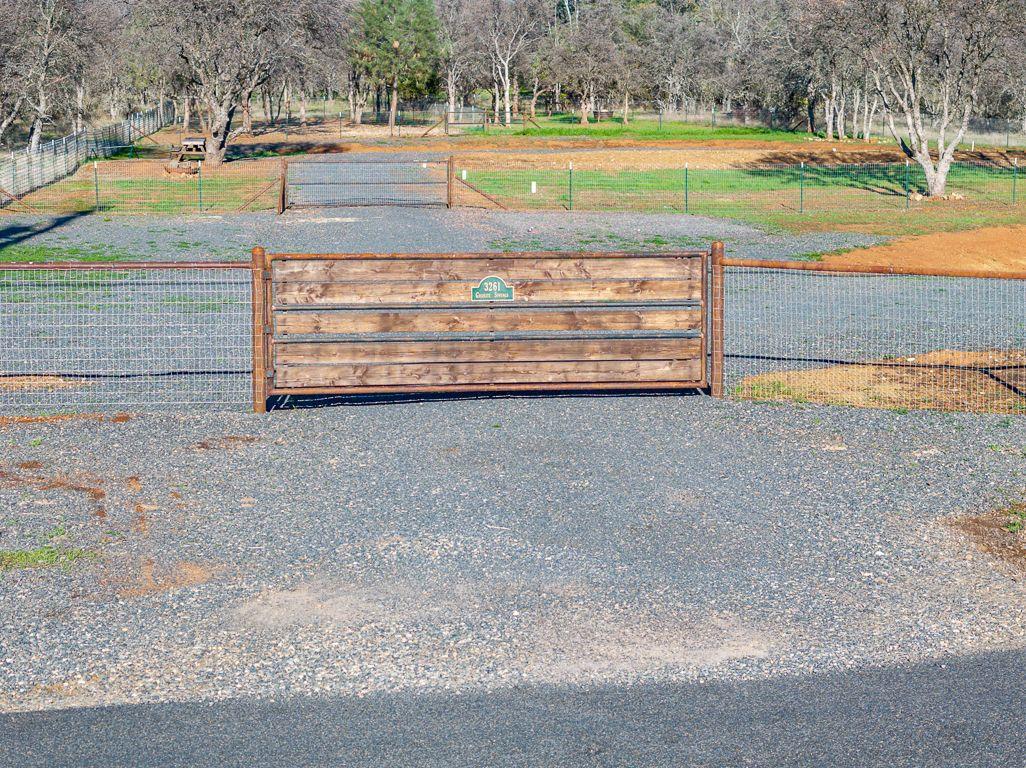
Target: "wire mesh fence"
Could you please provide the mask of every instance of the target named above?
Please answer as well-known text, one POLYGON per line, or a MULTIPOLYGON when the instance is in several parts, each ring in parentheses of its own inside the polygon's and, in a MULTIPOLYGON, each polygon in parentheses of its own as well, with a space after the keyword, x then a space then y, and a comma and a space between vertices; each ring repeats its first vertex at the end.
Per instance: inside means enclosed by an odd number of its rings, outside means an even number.
MULTIPOLYGON (((287 207, 370 205, 442 205, 539 210, 626 211, 676 213, 733 218, 786 217, 796 215, 894 214, 931 205, 925 175, 919 165, 898 163, 813 165, 809 164, 717 168, 612 166, 587 159, 559 166, 533 158, 539 167, 494 167, 486 158, 454 159, 451 190, 445 160, 435 155, 416 158, 375 157, 358 159, 340 155, 288 157, 287 207)), ((137 214, 226 213, 242 210, 273 210, 279 206, 281 158, 256 158, 209 166, 202 162, 177 166, 166 159, 116 159, 88 161, 43 187, 20 196, 7 210, 40 215, 89 212, 137 214)), ((949 173, 947 192, 948 201, 962 201, 968 208, 1008 210, 1025 202, 1022 174, 1014 157, 998 161, 954 163, 949 173)))
MULTIPOLYGON (((1026 414, 1026 279, 849 273, 744 264, 725 270, 725 370, 728 396, 739 400, 776 401, 898 409, 935 409, 1026 414)), ((243 409, 251 405, 252 329, 251 278, 248 264, 153 263, 102 265, 9 265, 0 267, 0 415, 195 407, 243 409)))
POLYGON ((93 159, 107 158, 127 150, 132 151, 136 141, 172 124, 174 117, 173 103, 167 102, 145 112, 132 115, 116 124, 97 129, 84 130, 44 143, 36 150, 26 147, 0 157, 0 209, 18 207, 19 200, 30 193, 74 176, 82 165, 93 159))
POLYGON ((725 367, 729 396, 749 400, 806 402, 893 409, 935 409, 1026 414, 1026 279, 971 278, 930 275, 853 274, 821 271, 743 267, 727 269, 725 285, 725 367))
POLYGON ((252 338, 249 264, 151 264, 135 265, 90 265, 0 266, 0 413, 30 413, 197 405, 233 407, 249 403, 252 338))
MULTIPOLYGON (((457 160, 454 205, 497 205, 505 208, 666 212, 728 217, 774 212, 809 213, 864 211, 894 211, 922 204, 929 193, 925 175, 918 165, 897 163, 812 165, 806 164, 735 168, 592 168, 575 163, 563 167, 508 168, 466 167, 457 160)), ((947 194, 950 199, 991 206, 1011 206, 1023 203, 1021 171, 1013 159, 1004 164, 975 162, 955 163, 950 171, 947 194)))
POLYGON ((289 160, 287 166, 285 208, 394 205, 446 206, 449 202, 448 189, 448 161, 435 159, 413 160, 373 159, 362 160, 324 158, 316 159, 289 160))

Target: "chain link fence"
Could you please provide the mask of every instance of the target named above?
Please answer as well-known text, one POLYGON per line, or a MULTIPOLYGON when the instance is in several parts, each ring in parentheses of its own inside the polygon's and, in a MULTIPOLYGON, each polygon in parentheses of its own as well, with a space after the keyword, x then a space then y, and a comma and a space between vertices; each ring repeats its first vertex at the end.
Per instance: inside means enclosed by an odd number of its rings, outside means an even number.
POLYGON ((107 265, 65 264, 36 266, 0 265, 0 413, 8 414, 188 406, 241 407, 251 402, 250 375, 252 361, 251 282, 248 264, 170 264, 150 263, 107 265))

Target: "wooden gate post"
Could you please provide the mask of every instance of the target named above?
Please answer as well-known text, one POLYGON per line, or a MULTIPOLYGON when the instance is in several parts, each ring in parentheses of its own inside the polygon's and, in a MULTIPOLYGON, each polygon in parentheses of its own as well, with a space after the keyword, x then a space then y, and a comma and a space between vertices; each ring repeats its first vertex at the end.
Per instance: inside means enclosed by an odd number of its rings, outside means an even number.
POLYGON ((287 201, 287 192, 286 188, 287 184, 287 160, 283 157, 280 162, 279 177, 279 186, 277 212, 280 215, 284 213, 287 201))
POLYGON ((710 310, 710 337, 709 341, 711 353, 710 368, 710 394, 715 397, 723 397, 724 367, 724 243, 717 241, 712 244, 710 254, 711 261, 710 310))
POLYGON ((450 155, 447 160, 447 200, 446 207, 450 210, 453 206, 453 195, 454 173, 454 159, 452 155, 450 155))
POLYGON ((265 250, 259 246, 252 249, 251 273, 252 281, 251 297, 252 307, 252 376, 253 410, 257 413, 266 413, 267 390, 266 361, 267 311, 265 300, 267 271, 265 250))

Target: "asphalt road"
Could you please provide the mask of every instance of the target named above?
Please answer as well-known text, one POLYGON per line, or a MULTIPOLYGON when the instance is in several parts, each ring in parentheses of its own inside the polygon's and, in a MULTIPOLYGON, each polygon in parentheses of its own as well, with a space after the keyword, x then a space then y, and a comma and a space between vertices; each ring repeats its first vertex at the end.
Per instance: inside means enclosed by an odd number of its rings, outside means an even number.
POLYGON ((166 704, 91 708, 0 717, 0 757, 7 766, 157 767, 256 766, 596 766, 760 766, 776 768, 807 766, 1010 768, 1026 765, 1026 746, 1017 732, 1026 700, 1026 656, 1021 652, 983 654, 940 663, 907 665, 839 674, 811 675, 750 683, 647 684, 577 688, 531 686, 485 694, 294 698, 272 703, 239 699, 211 704, 166 704))

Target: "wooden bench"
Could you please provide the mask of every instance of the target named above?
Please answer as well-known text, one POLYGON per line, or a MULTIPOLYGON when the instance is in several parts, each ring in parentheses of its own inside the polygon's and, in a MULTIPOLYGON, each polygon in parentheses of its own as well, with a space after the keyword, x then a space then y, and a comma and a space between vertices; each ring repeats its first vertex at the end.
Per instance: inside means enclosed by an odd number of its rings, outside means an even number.
POLYGON ((719 396, 722 384, 722 245, 710 251, 661 254, 557 253, 473 254, 267 254, 260 248, 253 251, 254 311, 254 407, 263 412, 268 396, 287 395, 548 390, 641 389, 701 389, 719 396))

